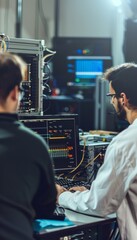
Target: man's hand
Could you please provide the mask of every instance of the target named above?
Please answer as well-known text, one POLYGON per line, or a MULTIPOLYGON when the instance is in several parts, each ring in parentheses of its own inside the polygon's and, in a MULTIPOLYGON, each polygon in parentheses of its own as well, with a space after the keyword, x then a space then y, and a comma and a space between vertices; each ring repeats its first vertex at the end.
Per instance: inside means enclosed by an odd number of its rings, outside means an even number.
POLYGON ((78 191, 82 191, 80 192, 87 190, 87 188, 83 186, 77 186, 70 188, 69 191, 73 192, 78 191))
POLYGON ((58 199, 59 195, 66 191, 74 192, 77 191, 82 191, 80 192, 87 190, 87 188, 83 186, 76 186, 69 189, 67 189, 57 184, 56 183, 57 195, 57 202, 58 204, 58 199))
POLYGON ((58 199, 59 195, 63 193, 65 191, 67 191, 67 189, 57 184, 56 183, 57 195, 57 202, 58 204, 58 199))

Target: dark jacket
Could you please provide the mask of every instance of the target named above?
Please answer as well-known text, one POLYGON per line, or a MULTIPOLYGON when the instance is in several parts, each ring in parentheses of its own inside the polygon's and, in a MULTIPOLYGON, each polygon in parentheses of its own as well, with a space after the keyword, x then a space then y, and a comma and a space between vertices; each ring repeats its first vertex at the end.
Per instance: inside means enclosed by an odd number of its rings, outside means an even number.
POLYGON ((34 218, 45 218, 52 213, 55 207, 56 197, 56 190, 55 186, 53 169, 51 159, 48 152, 48 148, 44 139, 36 133, 27 128, 21 123, 18 120, 16 114, 0 114, 0 240, 32 240, 33 236, 32 223, 34 218))

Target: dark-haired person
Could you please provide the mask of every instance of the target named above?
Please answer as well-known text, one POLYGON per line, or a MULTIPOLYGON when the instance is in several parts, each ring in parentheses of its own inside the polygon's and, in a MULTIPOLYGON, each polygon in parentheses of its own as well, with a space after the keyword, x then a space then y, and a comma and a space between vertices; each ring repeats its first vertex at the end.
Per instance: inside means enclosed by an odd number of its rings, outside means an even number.
POLYGON ((22 89, 22 80, 25 73, 26 65, 20 57, 7 53, 0 53, 0 240, 33 240, 33 231, 32 224, 34 218, 43 218, 54 212, 56 201, 56 189, 54 180, 54 176, 52 164, 48 151, 48 148, 43 138, 38 135, 24 126, 18 121, 17 110, 20 102, 22 89))
POLYGON ((119 118, 126 119, 130 124, 126 129, 113 138, 108 147, 105 156, 104 163, 99 170, 96 178, 93 182, 89 190, 77 187, 73 188, 76 192, 65 191, 61 186, 57 185, 58 195, 58 201, 60 205, 72 209, 76 211, 105 217, 109 214, 116 212, 122 240, 135 240, 137 235, 137 65, 133 63, 127 63, 108 69, 103 76, 109 81, 109 95, 111 97, 111 101, 116 111, 119 118))

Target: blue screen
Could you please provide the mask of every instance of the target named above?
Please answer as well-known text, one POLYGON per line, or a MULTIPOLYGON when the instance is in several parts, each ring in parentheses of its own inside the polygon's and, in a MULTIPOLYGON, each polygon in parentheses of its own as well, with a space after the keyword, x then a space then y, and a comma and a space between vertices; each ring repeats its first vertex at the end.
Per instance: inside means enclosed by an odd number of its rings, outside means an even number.
POLYGON ((68 71, 67 80, 67 85, 70 86, 90 86, 95 85, 95 80, 98 76, 102 75, 104 68, 102 59, 94 59, 90 57, 82 57, 72 56, 68 56, 67 59, 67 73, 68 71))
POLYGON ((81 78, 79 79, 83 78, 86 79, 91 78, 95 78, 97 76, 102 74, 103 72, 103 61, 101 60, 76 60, 75 67, 76 65, 76 72, 75 70, 76 77, 81 78))

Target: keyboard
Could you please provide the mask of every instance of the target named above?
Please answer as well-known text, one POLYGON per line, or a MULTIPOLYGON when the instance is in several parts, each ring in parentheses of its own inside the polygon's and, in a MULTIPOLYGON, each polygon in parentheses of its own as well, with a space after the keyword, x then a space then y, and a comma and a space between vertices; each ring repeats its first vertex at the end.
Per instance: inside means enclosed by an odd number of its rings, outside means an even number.
POLYGON ((64 188, 68 189, 75 186, 83 186, 87 188, 88 189, 90 189, 90 184, 89 184, 85 181, 75 180, 61 177, 55 176, 55 180, 56 184, 58 184, 64 187, 64 188))

